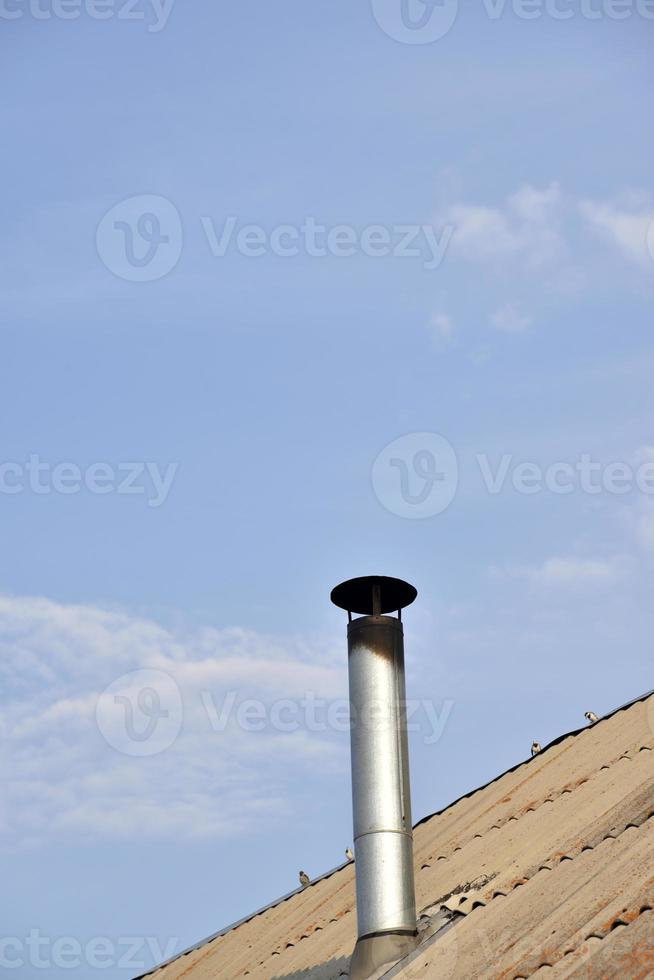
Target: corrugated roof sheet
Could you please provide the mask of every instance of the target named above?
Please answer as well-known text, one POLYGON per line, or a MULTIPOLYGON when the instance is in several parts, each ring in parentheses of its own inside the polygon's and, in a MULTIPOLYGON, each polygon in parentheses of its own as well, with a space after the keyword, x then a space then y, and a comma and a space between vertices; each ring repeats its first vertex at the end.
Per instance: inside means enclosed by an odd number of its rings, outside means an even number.
MULTIPOLYGON (((453 921, 392 971, 393 977, 510 978, 532 977, 639 978, 654 976, 654 693, 620 709, 591 727, 560 737, 537 756, 419 823, 415 829, 416 890, 419 911, 432 915, 444 907, 456 914, 453 921)), ((249 977, 253 980, 330 980, 345 976, 356 937, 353 866, 349 863, 212 938, 148 975, 159 980, 210 980, 249 977)))

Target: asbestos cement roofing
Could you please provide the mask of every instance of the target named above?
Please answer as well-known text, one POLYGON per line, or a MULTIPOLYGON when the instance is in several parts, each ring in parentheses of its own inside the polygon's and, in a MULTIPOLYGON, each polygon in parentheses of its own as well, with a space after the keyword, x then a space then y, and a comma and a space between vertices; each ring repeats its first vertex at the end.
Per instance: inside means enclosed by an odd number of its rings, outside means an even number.
MULTIPOLYGON (((384 975, 404 979, 424 977, 467 978, 654 978, 654 692, 581 731, 560 737, 540 754, 416 825, 414 835, 417 905, 423 923, 449 920, 444 928, 423 941, 416 952, 384 975)), ((156 980, 228 980, 245 977, 257 980, 333 980, 346 976, 356 936, 354 869, 350 862, 148 974, 156 980)))

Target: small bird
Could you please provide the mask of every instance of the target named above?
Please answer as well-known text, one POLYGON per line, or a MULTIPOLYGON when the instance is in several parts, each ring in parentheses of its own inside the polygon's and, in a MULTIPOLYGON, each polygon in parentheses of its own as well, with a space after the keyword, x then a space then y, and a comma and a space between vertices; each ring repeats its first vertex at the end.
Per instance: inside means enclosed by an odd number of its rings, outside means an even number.
POLYGON ((352 850, 348 847, 345 851, 345 855, 348 860, 348 861, 352 861, 354 859, 354 855, 352 850))
POLYGON ((585 718, 589 721, 590 724, 594 724, 598 722, 598 717, 595 713, 591 711, 587 711, 585 714, 585 718))
POLYGON ((539 742, 535 741, 532 744, 531 749, 531 753, 532 757, 536 755, 541 752, 541 747, 539 742))
POLYGON ((310 883, 310 878, 302 869, 299 873, 299 879, 300 883, 303 888, 307 887, 310 883))

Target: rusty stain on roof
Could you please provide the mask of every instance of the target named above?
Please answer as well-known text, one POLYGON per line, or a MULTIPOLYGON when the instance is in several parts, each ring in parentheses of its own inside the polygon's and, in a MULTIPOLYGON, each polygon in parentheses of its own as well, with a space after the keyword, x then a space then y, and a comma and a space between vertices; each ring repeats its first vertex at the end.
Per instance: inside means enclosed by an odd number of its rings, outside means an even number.
MULTIPOLYGON (((449 910, 455 919, 390 972, 401 980, 420 977, 467 978, 634 978, 654 976, 654 695, 650 694, 587 728, 562 736, 534 757, 416 825, 414 836, 418 914, 449 910)), ((156 980, 237 980, 334 980, 345 976, 356 937, 354 870, 351 861, 296 892, 146 975, 156 980)))

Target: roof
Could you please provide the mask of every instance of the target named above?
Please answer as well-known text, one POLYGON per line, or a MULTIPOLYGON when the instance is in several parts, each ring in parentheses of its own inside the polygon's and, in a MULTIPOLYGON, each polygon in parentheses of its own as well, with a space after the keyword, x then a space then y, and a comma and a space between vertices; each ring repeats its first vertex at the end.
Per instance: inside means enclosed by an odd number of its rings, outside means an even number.
MULTIPOLYGON (((389 971, 386 977, 499 978, 637 978, 654 977, 654 691, 584 729, 561 736, 539 754, 415 825, 414 836, 417 904, 425 937, 415 953, 389 971)), ((214 936, 147 975, 157 980, 230 980, 242 977, 263 980, 330 980, 345 976, 356 937, 354 869, 350 862, 214 936)))

